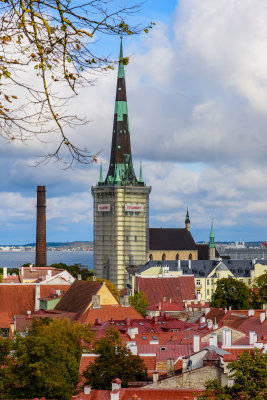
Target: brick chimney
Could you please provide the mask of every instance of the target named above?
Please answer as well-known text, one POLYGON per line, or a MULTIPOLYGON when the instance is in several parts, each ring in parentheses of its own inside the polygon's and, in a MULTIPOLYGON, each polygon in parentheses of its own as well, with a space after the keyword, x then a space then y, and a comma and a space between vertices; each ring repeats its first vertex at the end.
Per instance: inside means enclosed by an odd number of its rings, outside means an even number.
POLYGON ((46 266, 47 262, 46 251, 46 193, 45 186, 37 186, 37 210, 36 233, 36 250, 35 265, 38 266, 42 265, 46 266))

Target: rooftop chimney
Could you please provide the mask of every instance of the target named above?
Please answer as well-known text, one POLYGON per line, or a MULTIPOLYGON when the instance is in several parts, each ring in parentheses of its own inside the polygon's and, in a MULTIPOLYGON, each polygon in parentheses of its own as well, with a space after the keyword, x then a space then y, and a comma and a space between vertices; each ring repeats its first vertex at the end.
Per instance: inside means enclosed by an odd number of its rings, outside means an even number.
POLYGON ((92 295, 92 303, 91 307, 94 309, 101 308, 100 301, 100 295, 92 295))
POLYGON ((218 340, 217 335, 216 333, 212 333, 209 338, 209 345, 212 346, 213 346, 217 347, 218 345, 218 340))
POLYGON ((36 233, 36 250, 35 265, 38 266, 42 265, 46 266, 47 262, 46 253, 46 195, 45 186, 37 186, 37 210, 36 233))
POLYGON ((85 395, 89 395, 91 391, 91 386, 84 386, 84 393, 85 395))
POLYGON ((249 331, 249 344, 251 345, 255 345, 253 344, 257 343, 257 333, 254 331, 249 331))
POLYGON ((225 327, 222 331, 222 345, 225 346, 232 346, 232 331, 229 329, 225 329, 225 327))
POLYGON ((122 381, 118 378, 117 378, 113 380, 112 383, 112 391, 121 389, 121 387, 122 381))
POLYGON ((196 353, 194 352, 199 352, 200 350, 200 336, 198 335, 193 335, 193 352, 196 353))
POLYGON ((263 323, 264 322, 266 317, 265 312, 261 312, 263 313, 260 313, 260 323, 263 323))

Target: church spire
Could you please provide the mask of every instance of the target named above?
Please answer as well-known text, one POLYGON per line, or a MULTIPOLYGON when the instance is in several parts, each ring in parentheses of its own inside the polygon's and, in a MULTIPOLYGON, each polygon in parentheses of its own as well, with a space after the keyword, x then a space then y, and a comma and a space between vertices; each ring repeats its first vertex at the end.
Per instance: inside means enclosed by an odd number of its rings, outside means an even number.
POLYGON ((100 172, 98 184, 104 184, 103 176, 102 167, 102 162, 101 160, 100 168, 100 172))
POLYGON ((209 249, 209 258, 210 260, 214 260, 216 256, 214 235, 213 226, 213 219, 212 221, 210 234, 209 249))
POLYGON ((133 168, 131 150, 129 124, 125 79, 124 62, 122 40, 121 41, 120 48, 118 72, 116 97, 115 106, 113 127, 113 131, 111 151, 110 162, 108 172, 105 183, 109 185, 118 184, 118 177, 120 177, 119 184, 124 185, 132 184, 135 185, 139 185, 133 168))
POLYGON ((143 175, 142 170, 142 162, 140 162, 140 168, 139 179, 139 183, 142 184, 144 183, 143 175))
POLYGON ((190 230, 190 221, 188 207, 187 208, 185 223, 185 227, 189 232, 190 230))
POLYGON ((212 220, 210 235, 209 248, 213 248, 215 247, 215 243, 214 239, 215 239, 214 235, 213 226, 213 222, 212 220))

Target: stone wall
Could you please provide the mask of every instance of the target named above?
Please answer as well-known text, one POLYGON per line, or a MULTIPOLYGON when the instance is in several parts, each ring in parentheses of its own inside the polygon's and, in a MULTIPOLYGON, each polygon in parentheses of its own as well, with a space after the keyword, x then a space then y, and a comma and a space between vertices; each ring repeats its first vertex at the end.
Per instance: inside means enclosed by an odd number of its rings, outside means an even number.
POLYGON ((168 378, 153 384, 147 386, 147 388, 167 388, 171 389, 175 388, 188 389, 205 389, 205 382, 208 380, 217 379, 221 382, 225 382, 225 379, 223 371, 220 367, 211 365, 196 369, 192 371, 183 373, 183 374, 168 378))

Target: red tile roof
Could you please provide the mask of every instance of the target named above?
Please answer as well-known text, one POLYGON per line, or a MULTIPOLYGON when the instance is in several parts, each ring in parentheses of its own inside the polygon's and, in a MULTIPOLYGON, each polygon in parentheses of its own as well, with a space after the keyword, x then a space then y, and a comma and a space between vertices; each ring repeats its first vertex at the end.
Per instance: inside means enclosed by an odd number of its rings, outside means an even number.
POLYGON ((18 275, 8 275, 7 278, 3 278, 2 283, 18 283, 20 282, 19 279, 18 275))
MULTIPOLYGON (((119 390, 119 400, 133 400, 137 399, 142 400, 194 400, 197 396, 197 394, 201 394, 202 391, 195 389, 152 389, 148 386, 144 386, 143 388, 131 388, 123 389, 125 388, 119 390)), ((110 400, 110 391, 102 390, 92 390, 89 395, 79 394, 77 397, 73 396, 73 399, 82 400, 110 400)))
MULTIPOLYGON (((20 283, 18 284, 0 284, 0 299, 1 311, 5 311, 8 312, 10 318, 12 318, 16 315, 22 315, 27 313, 27 311, 34 311, 35 305, 35 292, 36 284, 24 284, 20 283)), ((62 290, 66 290, 67 285, 40 285, 40 297, 45 297, 49 295, 51 288, 62 290)))
POLYGON ((64 269, 59 269, 51 267, 38 267, 32 266, 34 267, 21 267, 19 269, 21 277, 24 279, 31 280, 36 280, 41 281, 45 279, 46 279, 49 269, 51 272, 52 276, 54 276, 58 274, 59 273, 64 271, 64 269), (22 272, 22 268, 23 268, 23 275, 22 272))
POLYGON ((165 301, 161 301, 163 302, 157 303, 147 307, 148 310, 151 311, 164 311, 162 312, 171 311, 185 311, 184 304, 178 304, 174 302, 165 301))
POLYGON ((152 373, 156 370, 156 356, 141 356, 142 360, 143 360, 148 372, 149 373, 147 374, 152 373))
POLYGON ((7 312, 0 311, 0 328, 9 328, 9 329, 11 328, 10 324, 10 320, 9 316, 7 312))
POLYGON ((135 308, 131 306, 127 307, 118 304, 116 305, 102 305, 101 308, 96 309, 90 308, 83 314, 81 316, 78 320, 81 322, 94 324, 98 318, 101 322, 109 321, 112 317, 114 320, 124 320, 125 318, 136 319, 141 319, 142 317, 135 309, 135 308))
POLYGON ((193 300, 195 297, 195 289, 194 276, 185 276, 181 277, 174 277, 154 278, 150 278, 136 277, 135 289, 137 287, 139 291, 143 291, 147 300, 151 304, 155 304, 163 301, 164 297, 168 296, 173 301, 179 304, 184 300, 193 300))
POLYGON ((61 312, 57 312, 53 310, 48 311, 42 310, 38 310, 40 311, 35 312, 30 315, 15 315, 16 326, 16 330, 20 332, 24 332, 26 326, 31 326, 33 321, 33 318, 41 318, 62 319, 68 319, 72 321, 75 319, 76 315, 75 313, 61 312))

